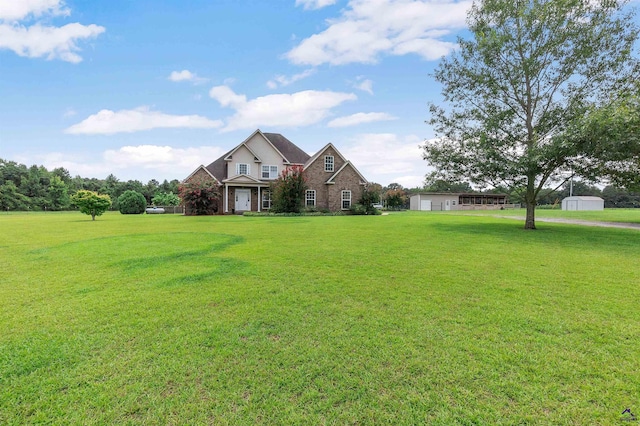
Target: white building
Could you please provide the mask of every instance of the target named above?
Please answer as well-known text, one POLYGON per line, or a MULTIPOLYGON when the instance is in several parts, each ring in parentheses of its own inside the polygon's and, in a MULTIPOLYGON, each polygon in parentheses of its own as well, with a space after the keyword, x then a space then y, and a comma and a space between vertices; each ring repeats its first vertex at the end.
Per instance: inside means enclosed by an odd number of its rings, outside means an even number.
POLYGON ((582 211, 587 210, 604 210, 604 201, 602 198, 593 196, 572 196, 562 199, 562 210, 571 210, 575 211, 578 210, 582 211))

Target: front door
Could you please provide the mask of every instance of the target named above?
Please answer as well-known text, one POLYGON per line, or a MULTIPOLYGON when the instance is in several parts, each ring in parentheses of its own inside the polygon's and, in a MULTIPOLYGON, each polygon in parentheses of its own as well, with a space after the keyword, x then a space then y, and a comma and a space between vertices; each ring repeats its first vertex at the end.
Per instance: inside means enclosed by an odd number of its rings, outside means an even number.
POLYGON ((235 211, 251 211, 251 189, 236 189, 235 194, 235 211))
POLYGON ((445 205, 445 210, 448 211, 451 209, 450 204, 450 200, 446 200, 445 205))

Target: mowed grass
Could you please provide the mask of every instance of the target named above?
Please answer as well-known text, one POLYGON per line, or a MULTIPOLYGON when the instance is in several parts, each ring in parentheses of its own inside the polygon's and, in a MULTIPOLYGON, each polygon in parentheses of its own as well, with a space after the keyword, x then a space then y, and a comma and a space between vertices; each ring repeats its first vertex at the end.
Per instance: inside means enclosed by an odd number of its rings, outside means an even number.
MULTIPOLYGON (((572 219, 590 221, 611 222, 640 223, 640 208, 632 209, 624 209, 609 208, 599 211, 565 211, 558 209, 536 209, 535 214, 536 218, 555 218, 572 219)), ((460 214, 479 215, 510 216, 524 218, 526 211, 523 207, 519 209, 460 211, 454 212, 460 214)), ((442 212, 447 215, 450 212, 442 212)))
POLYGON ((190 217, 167 215, 124 216, 111 212, 93 222, 81 213, 0 215, 0 424, 445 424, 619 424, 624 408, 640 414, 640 231, 540 223, 537 231, 523 231, 521 222, 490 217, 410 212, 372 217, 190 217))

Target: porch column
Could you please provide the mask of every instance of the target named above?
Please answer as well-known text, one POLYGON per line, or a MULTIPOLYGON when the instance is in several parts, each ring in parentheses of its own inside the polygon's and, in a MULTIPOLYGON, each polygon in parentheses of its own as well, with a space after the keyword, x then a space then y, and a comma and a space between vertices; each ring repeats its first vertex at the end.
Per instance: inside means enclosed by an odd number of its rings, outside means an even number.
POLYGON ((257 204, 258 202, 257 211, 260 212, 261 212, 261 188, 262 187, 258 186, 258 192, 257 190, 258 195, 257 199, 258 197, 257 204))
POLYGON ((227 213, 228 213, 228 186, 226 183, 224 186, 224 212, 227 213))

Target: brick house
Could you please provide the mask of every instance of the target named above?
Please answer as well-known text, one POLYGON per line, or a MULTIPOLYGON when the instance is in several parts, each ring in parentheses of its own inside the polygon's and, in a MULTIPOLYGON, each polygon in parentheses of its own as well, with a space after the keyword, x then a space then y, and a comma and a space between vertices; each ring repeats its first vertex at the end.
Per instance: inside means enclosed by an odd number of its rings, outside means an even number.
POLYGON ((270 210, 271 204, 270 183, 274 180, 288 167, 296 165, 303 167, 308 189, 305 195, 305 207, 335 211, 346 210, 359 201, 368 182, 358 171, 353 164, 342 155, 333 144, 329 143, 314 155, 310 156, 282 135, 277 133, 263 133, 258 129, 241 143, 205 167, 201 165, 183 181, 185 182, 198 178, 213 179, 222 186, 222 204, 219 211, 220 214, 270 210))

